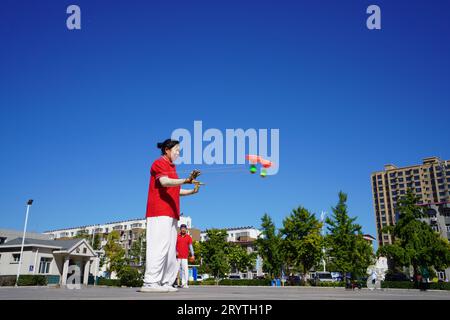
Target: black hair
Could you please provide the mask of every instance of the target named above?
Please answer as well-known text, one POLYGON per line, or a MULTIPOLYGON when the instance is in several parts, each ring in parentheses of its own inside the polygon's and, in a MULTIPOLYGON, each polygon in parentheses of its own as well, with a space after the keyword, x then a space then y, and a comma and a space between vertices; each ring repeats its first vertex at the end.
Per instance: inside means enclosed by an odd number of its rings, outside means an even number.
POLYGON ((167 139, 163 142, 161 142, 157 144, 157 148, 161 149, 161 154, 163 155, 165 154, 165 150, 168 149, 170 150, 171 149, 175 146, 179 144, 179 141, 177 140, 167 139))

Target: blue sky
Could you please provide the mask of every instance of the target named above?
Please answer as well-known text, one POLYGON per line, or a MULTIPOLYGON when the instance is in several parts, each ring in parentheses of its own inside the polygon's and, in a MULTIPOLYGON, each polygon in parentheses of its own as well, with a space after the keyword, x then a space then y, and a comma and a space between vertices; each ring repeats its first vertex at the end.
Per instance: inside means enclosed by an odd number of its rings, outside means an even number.
MULTIPOLYGON (((182 198, 182 212, 192 217, 194 226, 200 228, 260 225, 260 218, 266 212, 272 216, 278 227, 293 208, 301 205, 318 214, 336 204, 339 189, 347 193, 350 216, 357 216, 364 232, 376 235, 369 176, 389 162, 400 166, 420 163, 424 157, 435 156, 450 159, 448 119, 450 115, 450 30, 449 5, 447 1, 249 1, 245 0, 189 1, 36 1, 2 0, 0 15, 0 134, 1 157, 0 176, 0 228, 22 229, 26 199, 35 198, 28 229, 38 231, 143 217, 145 213, 150 165, 160 154, 155 145, 169 136, 177 128, 193 129, 194 120, 202 120, 204 128, 280 129, 280 169, 277 175, 262 179, 244 172, 204 173, 201 179, 207 184, 196 197, 182 198), (82 14, 82 30, 70 31, 66 28, 66 7, 71 4, 79 4, 82 14), (371 4, 380 5, 382 15, 382 30, 371 31, 366 28, 366 8, 371 4)), ((193 168, 180 165, 179 171, 193 168)))

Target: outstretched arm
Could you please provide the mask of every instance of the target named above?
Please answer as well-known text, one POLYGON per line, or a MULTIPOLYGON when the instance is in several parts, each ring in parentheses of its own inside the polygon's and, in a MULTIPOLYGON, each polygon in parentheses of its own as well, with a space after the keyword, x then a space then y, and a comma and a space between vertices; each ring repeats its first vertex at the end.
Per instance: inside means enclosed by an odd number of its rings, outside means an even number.
POLYGON ((169 178, 165 176, 161 177, 160 176, 159 180, 162 186, 165 187, 172 187, 179 186, 185 184, 187 179, 177 179, 169 178))
POLYGON ((195 185, 194 189, 188 190, 184 189, 180 189, 180 196, 185 196, 194 194, 198 192, 199 188, 199 184, 195 184, 195 185))
POLYGON ((167 176, 163 176, 158 179, 163 187, 172 187, 179 186, 183 184, 190 184, 194 183, 196 178, 200 175, 200 171, 196 170, 194 170, 187 179, 178 179, 168 178, 167 176))

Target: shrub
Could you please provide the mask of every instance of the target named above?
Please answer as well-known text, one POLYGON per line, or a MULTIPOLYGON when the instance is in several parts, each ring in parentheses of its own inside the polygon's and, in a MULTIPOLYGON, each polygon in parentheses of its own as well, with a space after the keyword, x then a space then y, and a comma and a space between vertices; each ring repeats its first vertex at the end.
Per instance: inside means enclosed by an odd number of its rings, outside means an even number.
POLYGON ((391 288, 410 289, 414 289, 415 287, 415 286, 414 282, 410 281, 382 281, 381 283, 381 287, 384 288, 391 288))
MULTIPOLYGON (((271 284, 271 280, 267 279, 221 279, 223 280, 219 280, 218 284, 220 285, 233 286, 270 286, 271 284)), ((216 285, 217 283, 215 279, 205 279, 207 280, 199 281, 190 281, 189 284, 192 285, 216 285)))
POLYGON ((14 286, 16 281, 16 276, 0 276, 0 286, 14 286))
POLYGON ((121 286, 120 281, 120 279, 109 279, 101 277, 97 279, 99 280, 98 281, 97 283, 98 285, 109 286, 121 286))
POLYGON ((429 289, 436 290, 450 290, 450 283, 448 282, 439 282, 435 283, 430 283, 429 285, 429 289))
POLYGON ((121 286, 134 287, 141 287, 143 284, 143 280, 141 275, 138 270, 129 266, 125 266, 118 272, 118 276, 120 280, 120 284, 121 286))
POLYGON ((43 275, 20 275, 19 278, 18 282, 18 286, 46 286, 47 284, 47 277, 43 275))

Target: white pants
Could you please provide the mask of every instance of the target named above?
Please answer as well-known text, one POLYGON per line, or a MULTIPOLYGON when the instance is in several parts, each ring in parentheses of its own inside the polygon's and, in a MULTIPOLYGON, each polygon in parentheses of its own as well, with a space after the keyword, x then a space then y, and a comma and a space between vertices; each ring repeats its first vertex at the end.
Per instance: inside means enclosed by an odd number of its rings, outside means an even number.
POLYGON ((166 216, 160 216, 147 218, 147 225, 146 238, 147 242, 146 255, 146 269, 144 279, 145 284, 173 285, 176 279, 178 270, 177 265, 176 251, 177 233, 177 220, 166 216))
POLYGON ((180 273, 181 283, 182 286, 186 286, 188 283, 189 272, 188 269, 188 259, 177 259, 177 267, 180 273))

